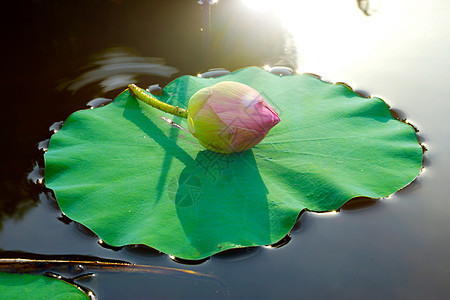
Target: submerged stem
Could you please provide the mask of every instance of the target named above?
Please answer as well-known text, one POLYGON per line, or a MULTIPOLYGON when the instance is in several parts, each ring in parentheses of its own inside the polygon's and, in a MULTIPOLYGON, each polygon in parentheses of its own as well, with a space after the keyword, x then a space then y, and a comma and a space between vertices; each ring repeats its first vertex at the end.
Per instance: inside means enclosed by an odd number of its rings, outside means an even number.
POLYGON ((140 88, 134 84, 129 84, 128 87, 134 96, 139 100, 147 104, 164 112, 177 116, 184 118, 187 118, 188 112, 187 110, 182 108, 165 103, 157 99, 146 92, 141 88, 140 88))

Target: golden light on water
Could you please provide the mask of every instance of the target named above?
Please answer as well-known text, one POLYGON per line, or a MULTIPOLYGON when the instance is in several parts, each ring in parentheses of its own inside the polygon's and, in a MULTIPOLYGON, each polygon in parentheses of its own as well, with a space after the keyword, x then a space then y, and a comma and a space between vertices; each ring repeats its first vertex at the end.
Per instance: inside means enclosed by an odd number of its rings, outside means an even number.
POLYGON ((343 0, 339 1, 331 0, 314 1, 306 0, 241 0, 249 9, 272 14, 280 19, 292 42, 297 48, 298 58, 297 56, 298 71, 315 73, 327 76, 346 68, 353 67, 369 59, 382 50, 385 44, 395 39, 395 34, 402 21, 397 14, 403 8, 399 2, 375 0, 370 0, 370 16, 366 15, 358 6, 356 0, 343 0))
POLYGON ((253 10, 258 11, 267 11, 272 9, 277 6, 277 4, 283 3, 284 1, 263 0, 242 0, 243 3, 248 7, 253 10))

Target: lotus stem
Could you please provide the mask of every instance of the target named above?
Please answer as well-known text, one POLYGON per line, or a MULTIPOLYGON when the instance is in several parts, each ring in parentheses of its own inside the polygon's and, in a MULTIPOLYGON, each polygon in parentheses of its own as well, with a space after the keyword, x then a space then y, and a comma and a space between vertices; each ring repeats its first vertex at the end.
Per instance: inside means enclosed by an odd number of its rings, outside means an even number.
POLYGON ((159 100, 147 93, 144 89, 140 88, 134 84, 129 84, 128 87, 134 96, 139 100, 147 104, 164 112, 177 116, 184 118, 187 118, 188 114, 187 110, 182 108, 165 103, 159 100))

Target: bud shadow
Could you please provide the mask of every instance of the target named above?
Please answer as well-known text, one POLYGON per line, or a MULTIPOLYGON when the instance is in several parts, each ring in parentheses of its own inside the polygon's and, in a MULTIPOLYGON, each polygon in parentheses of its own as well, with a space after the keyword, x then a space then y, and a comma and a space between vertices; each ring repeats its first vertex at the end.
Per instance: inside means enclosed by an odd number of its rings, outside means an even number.
POLYGON ((187 164, 181 173, 177 181, 171 184, 172 197, 175 202, 178 216, 186 236, 190 239, 191 245, 200 253, 210 253, 219 252, 227 249, 245 246, 250 246, 249 243, 256 244, 267 244, 270 239, 271 221, 267 196, 268 191, 262 179, 253 154, 251 150, 230 155, 226 155, 206 150, 198 153, 193 163, 187 164))

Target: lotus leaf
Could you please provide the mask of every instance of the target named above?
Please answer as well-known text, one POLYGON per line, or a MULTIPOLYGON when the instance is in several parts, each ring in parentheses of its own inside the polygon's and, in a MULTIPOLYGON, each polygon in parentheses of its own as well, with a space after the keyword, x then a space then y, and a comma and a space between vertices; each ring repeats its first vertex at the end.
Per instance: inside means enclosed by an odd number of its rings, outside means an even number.
POLYGON ((0 294, 3 299, 59 299, 63 300, 70 299, 78 299, 89 300, 88 296, 81 291, 76 287, 63 281, 57 279, 39 275, 23 274, 9 274, 0 272, 0 294))
POLYGON ((205 150, 187 130, 186 120, 169 115, 139 102, 126 90, 111 103, 103 107, 75 112, 66 121, 61 130, 52 136, 48 151, 45 155, 45 180, 47 187, 53 189, 62 211, 70 218, 90 228, 105 242, 113 246, 132 244, 144 244, 174 256, 186 259, 201 259, 227 249, 275 243, 289 233, 301 211, 305 209, 318 212, 336 210, 349 200, 359 196, 375 198, 386 197, 411 182, 421 170, 422 150, 412 127, 392 117, 386 103, 378 98, 362 98, 345 85, 327 83, 307 74, 277 76, 256 67, 248 67, 217 78, 179 77, 165 87, 158 100, 186 109, 190 97, 200 89, 224 81, 237 81, 255 88, 279 114, 282 121, 273 128, 262 142, 248 151, 227 155, 205 150))

